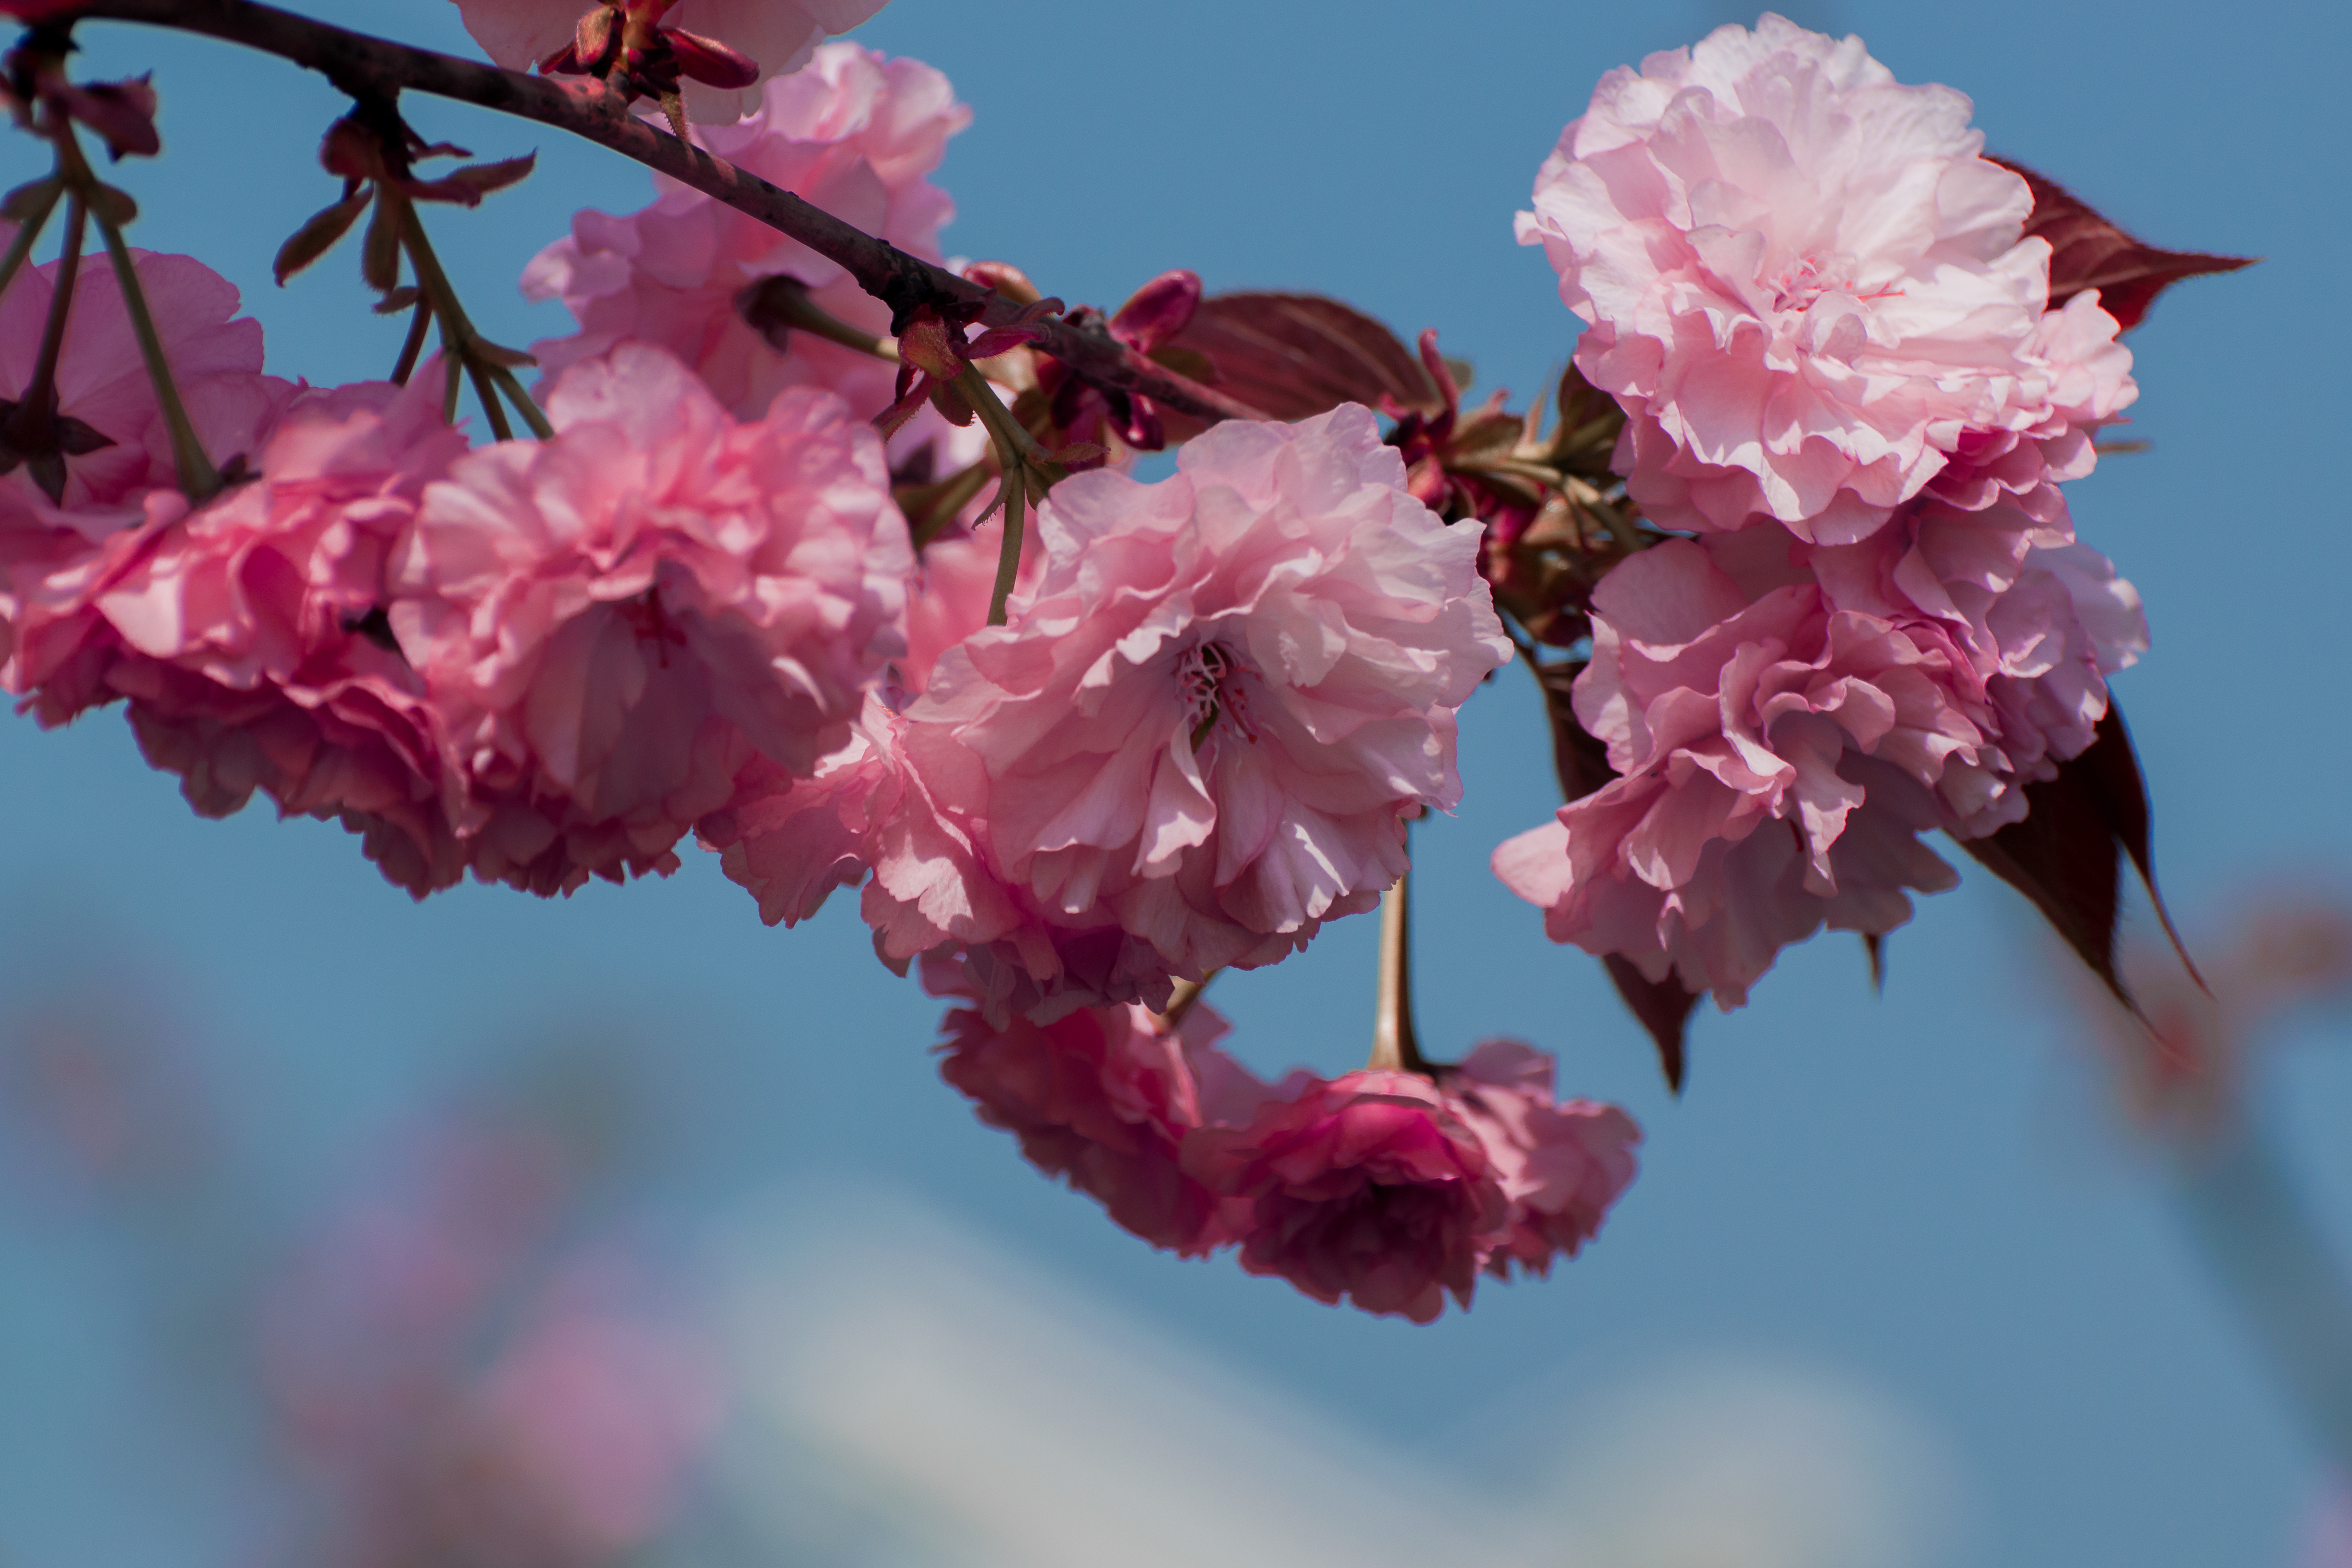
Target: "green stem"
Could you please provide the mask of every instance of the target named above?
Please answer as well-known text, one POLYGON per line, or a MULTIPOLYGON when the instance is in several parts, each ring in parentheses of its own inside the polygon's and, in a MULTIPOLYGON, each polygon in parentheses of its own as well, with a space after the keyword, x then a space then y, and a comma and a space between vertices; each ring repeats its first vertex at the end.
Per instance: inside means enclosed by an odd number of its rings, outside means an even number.
POLYGON ((170 431, 180 487, 192 502, 201 502, 218 493, 225 483, 205 451, 178 392, 129 251, 117 226, 101 214, 96 214, 149 373, 170 431))
POLYGON ((31 215, 22 225, 4 257, 0 257, 0 293, 4 293, 28 257, 64 191, 62 182, 54 182, 31 215))
POLYGON ((997 572, 991 601, 988 625, 999 627, 1007 623, 1009 601, 1018 575, 1024 534, 1023 512, 1024 483, 1029 469, 1016 459, 1006 472, 1003 482, 1005 511, 997 572))
POLYGON ((511 426, 497 394, 502 389, 533 432, 543 439, 552 434, 551 425, 508 370, 483 351, 484 341, 470 323, 412 204, 404 195, 379 185, 376 198, 391 206, 425 302, 440 324, 444 350, 452 361, 450 391, 445 402, 445 417, 454 423, 457 402, 457 367, 461 363, 475 386, 494 434, 500 440, 512 439, 511 426))
POLYGON ((554 432, 551 423, 525 391, 510 369, 501 365, 492 365, 488 371, 492 379, 504 392, 535 436, 541 440, 552 439, 554 432))
POLYGON ((404 386, 413 373, 421 353, 433 316, 430 304, 420 297, 413 313, 408 331, 390 379, 396 384, 404 386))
POLYGON ((1433 1075, 1432 1068, 1419 1049, 1412 1014, 1409 933, 1409 870, 1383 894, 1374 1042, 1366 1069, 1433 1075))

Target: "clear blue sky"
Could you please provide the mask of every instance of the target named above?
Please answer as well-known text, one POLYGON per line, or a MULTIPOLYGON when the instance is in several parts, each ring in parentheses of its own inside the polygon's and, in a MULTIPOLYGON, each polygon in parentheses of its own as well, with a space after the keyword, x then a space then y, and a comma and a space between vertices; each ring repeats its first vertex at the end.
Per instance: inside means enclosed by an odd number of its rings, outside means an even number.
MULTIPOLYGON (((1322 1309, 1274 1283, 1153 1254, 1034 1174, 931 1075, 934 1005, 877 967, 847 906, 797 933, 769 932, 714 866, 551 904, 469 886, 415 908, 326 825, 197 821, 108 714, 58 735, 0 724, 0 986, 20 999, 76 975, 155 984, 181 1000, 290 1214, 373 1129, 525 1044, 641 1036, 657 1113, 693 1134, 659 1194, 684 1212, 715 1211, 778 1183, 887 1181, 1022 1248, 1224 1361, 1440 1463, 1465 1458, 1462 1421, 1536 1382, 1713 1349, 1837 1365, 1888 1391, 1945 1435, 1964 1472, 1974 1531, 1956 1561, 2010 1568, 2285 1564, 2315 1477, 2314 1458, 2183 1248, 2147 1173, 2113 1131, 2021 901, 1977 873, 1895 936, 1883 998, 1849 939, 1793 952, 1743 1013, 1699 1019, 1691 1092, 1675 1104, 1591 960, 1543 942, 1536 917, 1486 874, 1487 849, 1557 803, 1534 695, 1507 680, 1465 714, 1465 810, 1420 836, 1423 1029, 1441 1051, 1507 1031, 1559 1052, 1565 1086, 1625 1103, 1650 1129, 1643 1177, 1587 1258, 1425 1330, 1322 1309)), ((2352 873, 2341 601, 2352 567, 2344 483, 2352 162, 2343 84, 2352 14, 2334 5, 1843 2, 1794 10, 1808 26, 1860 32, 1898 76, 1968 90, 1993 150, 2034 164, 2157 244, 2263 256, 2260 268, 2177 288, 2134 337, 2147 455, 2111 461, 2074 493, 2078 525, 2144 591, 2157 648, 2119 683, 2155 791, 2159 858, 2186 923, 2210 925, 2250 875, 2352 873)), ((1051 292, 1109 307, 1162 268, 1192 266, 1213 287, 1297 287, 1338 294, 1477 363, 1481 385, 1535 389, 1572 340, 1541 256, 1509 240, 1536 166, 1604 68, 1696 37, 1727 16, 1709 5, 1134 4, 898 0, 859 37, 942 67, 977 113, 940 176, 960 204, 950 251, 1017 261, 1051 292)), ((68 1226, 0 1223, 0 1557, 15 1563, 182 1563, 217 1520, 110 1355, 128 1281, 68 1226)), ((334 192, 311 158, 335 99, 289 67, 131 28, 88 28, 89 71, 156 69, 167 156, 120 171, 144 210, 133 242, 197 255, 237 282, 268 330, 272 370, 327 382, 384 373, 399 327, 369 318, 347 254, 278 291, 267 274, 276 243, 334 192)), ((478 213, 433 216, 476 320, 510 343, 562 329, 514 295, 515 274, 579 204, 638 205, 640 170, 539 129, 419 99, 416 125, 491 158, 540 147, 541 173, 478 213)), ((1356 921, 1289 966, 1217 987, 1251 1061, 1340 1071, 1360 1058, 1370 1012, 1371 931, 1356 921)), ((2317 1039, 2282 1058, 2267 1095, 2339 1234, 2352 1240, 2352 1061, 2317 1039)), ((468 47, 443 0, 312 0, 301 8, 421 43, 468 47)), ((3 138, 0 184, 36 172, 31 144, 3 138)))

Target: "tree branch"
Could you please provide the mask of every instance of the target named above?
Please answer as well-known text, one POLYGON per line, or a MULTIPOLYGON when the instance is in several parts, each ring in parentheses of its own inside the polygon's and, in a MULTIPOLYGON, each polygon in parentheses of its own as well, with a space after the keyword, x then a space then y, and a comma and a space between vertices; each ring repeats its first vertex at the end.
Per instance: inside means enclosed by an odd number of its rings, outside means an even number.
MULTIPOLYGON (((1010 324, 1021 308, 982 287, 858 230, 801 198, 645 122, 599 80, 553 80, 397 44, 247 0, 96 0, 59 5, 51 0, 0 0, 0 10, 58 29, 83 20, 127 21, 168 27, 241 44, 320 72, 353 99, 391 99, 406 89, 459 100, 567 131, 644 163, 793 237, 845 267, 868 293, 890 305, 899 322, 923 303, 986 302, 982 325, 1010 324)), ((1207 421, 1265 417, 1246 404, 1167 369, 1098 330, 1087 330, 1056 318, 1045 319, 1040 347, 1090 382, 1150 397, 1165 406, 1207 421)))

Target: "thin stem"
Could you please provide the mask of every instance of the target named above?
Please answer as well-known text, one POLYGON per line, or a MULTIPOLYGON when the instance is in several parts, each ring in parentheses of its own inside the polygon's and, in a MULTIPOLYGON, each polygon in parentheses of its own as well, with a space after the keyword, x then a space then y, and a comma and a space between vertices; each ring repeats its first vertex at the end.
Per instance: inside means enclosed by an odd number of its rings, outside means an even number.
POLYGON ((101 213, 95 212, 149 374, 170 432, 180 488, 192 502, 201 502, 220 492, 225 481, 209 458, 187 413, 172 373, 131 257, 119 228, 101 213))
POLYGON ((1431 1065, 1422 1055, 1418 1044, 1412 1007, 1408 871, 1383 894, 1379 977, 1377 987, 1374 1041, 1367 1069, 1433 1075, 1431 1065))
POLYGON ((1174 983, 1169 1006, 1165 1010, 1154 1015, 1153 1021, 1157 1032, 1164 1035, 1175 1032, 1190 1011, 1199 1000, 1208 986, 1221 970, 1213 969, 1201 980, 1179 980, 1174 983))
MULTIPOLYGON (((409 89, 465 101, 571 131, 663 172, 800 241, 845 267, 866 291, 902 313, 928 300, 981 305, 982 326, 1012 325, 1023 306, 864 233, 805 201, 644 122, 604 83, 539 78, 394 43, 246 0, 89 0, 43 19, 61 28, 79 19, 112 19, 162 26, 238 43, 322 72, 342 91, 357 98, 389 98, 409 89)), ((1093 384, 1129 391, 1203 420, 1265 417, 1252 406, 1168 370, 1104 332, 1087 331, 1057 318, 1038 322, 1041 348, 1093 384)))
POLYGON ((912 520, 911 541, 918 551, 940 536, 979 493, 996 471, 985 455, 933 489, 933 493, 920 505, 921 516, 912 520))
POLYGON ((508 441, 514 439, 512 427, 493 382, 478 361, 467 360, 466 367, 496 440, 508 441))
POLYGON ((1003 483, 1005 512, 997 572, 992 594, 988 625, 1000 627, 1007 623, 1009 600, 1016 582, 1023 546, 1024 527, 1023 511, 1024 482, 1029 469, 1017 459, 1005 472, 1003 483))
POLYGON ((77 209, 86 209, 99 225, 148 374, 171 437, 179 487, 192 502, 201 502, 220 491, 225 482, 205 451, 179 392, 134 264, 120 229, 98 199, 102 186, 83 156, 72 123, 60 120, 54 134, 62 181, 74 189, 77 209))
MULTIPOLYGON (((376 200, 388 204, 414 271, 423 301, 440 323, 444 349, 455 366, 461 363, 473 383, 496 439, 512 440, 512 428, 498 394, 502 389, 534 433, 543 440, 552 434, 551 427, 513 375, 484 352, 485 342, 470 323, 408 197, 379 185, 376 200)), ((455 422, 455 371, 444 418, 455 422)))
POLYGON ((4 293, 29 256, 47 221, 64 193, 63 182, 52 181, 30 217, 22 225, 4 257, 0 257, 0 293, 4 293))
POLYGON ((57 282, 32 376, 19 402, 18 419, 26 423, 28 432, 46 434, 50 425, 56 371, 79 277, 87 229, 88 205, 78 192, 68 202, 67 226, 58 267, 57 282))
POLYGON ((420 357, 433 317, 430 303, 421 297, 413 310, 407 333, 391 377, 395 384, 405 386, 420 357))
MULTIPOLYGON (((838 319, 814 304, 808 287, 793 277, 780 275, 750 286, 737 296, 737 310, 765 337, 775 328, 802 331, 890 363, 903 363, 896 339, 877 336, 838 319)), ((772 345, 782 351, 784 344, 771 340, 772 345)))
POLYGON ((554 433, 551 424, 508 367, 493 364, 488 367, 489 376, 514 405, 517 412, 536 437, 541 440, 552 439, 554 433))

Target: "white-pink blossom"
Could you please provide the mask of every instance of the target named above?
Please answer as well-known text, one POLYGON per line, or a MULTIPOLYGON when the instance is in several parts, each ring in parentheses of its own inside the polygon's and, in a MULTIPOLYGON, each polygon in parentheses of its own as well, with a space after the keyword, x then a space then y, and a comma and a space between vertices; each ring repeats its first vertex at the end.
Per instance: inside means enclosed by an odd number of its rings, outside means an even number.
POLYGON ((2105 676, 2146 645, 2134 592, 2081 545, 2031 546, 2031 519, 1927 505, 1912 507, 1879 536, 1848 547, 1807 547, 1775 529, 1663 543, 1620 564, 1594 594, 1594 654, 1573 694, 1579 722, 1607 745, 1618 779, 1496 850, 1494 869, 1517 894, 1544 907, 1552 938, 1631 959, 1654 982, 1674 974, 1685 988, 1735 1007, 1780 950, 1822 926, 1881 935, 1909 918, 1909 893, 1940 891, 1957 879, 1917 835, 1938 827, 1964 838, 1988 833, 2026 814, 2025 788, 2086 747, 2107 703, 2105 676))
MULTIPOLYGON (((756 62, 761 81, 802 69, 824 37, 846 32, 877 14, 887 0, 627 0, 631 9, 656 11, 663 25, 716 40, 756 62)), ((457 0, 468 32, 496 63, 511 69, 527 70, 572 42, 583 15, 601 7, 607 0, 457 0)), ((682 84, 688 118, 698 124, 730 124, 756 107, 759 86, 739 90, 716 88, 690 79, 682 84)))
MULTIPOLYGON (((1851 542, 1882 527, 1895 507, 1930 487, 1958 506, 1977 507, 2089 470, 2088 429, 2114 417, 2136 395, 2113 321, 2087 293, 2051 319, 2048 244, 2019 237, 2033 200, 2021 177, 1984 159, 1967 97, 1944 86, 1903 86, 1853 37, 1836 41, 1767 14, 1754 30, 1723 26, 1697 45, 1610 72, 1542 168, 1518 237, 1545 246, 1570 308, 1591 324, 1575 352, 1578 368, 1628 411, 1615 465, 1649 517, 1670 529, 1728 529, 1775 517, 1809 540, 1851 542)), ((2061 515, 2055 492, 2040 493, 2034 505, 2047 521, 2061 515)))
POLYGON ((1476 525, 1445 526, 1406 491, 1402 463, 1365 409, 1350 405, 1296 425, 1229 421, 1185 446, 1171 478, 1151 485, 1105 470, 1066 480, 1038 514, 1045 563, 1007 626, 980 630, 940 656, 923 695, 893 719, 881 762, 906 791, 865 856, 877 873, 864 897, 884 956, 898 961, 957 944, 992 1017, 1165 998, 1171 978, 1274 962, 1304 945, 1326 920, 1370 907, 1404 867, 1404 820, 1458 800, 1454 711, 1510 652, 1476 567, 1476 525))
POLYGON ((762 420, 739 424, 674 357, 648 345, 627 345, 559 376, 546 402, 554 439, 505 443, 472 454, 427 491, 395 574, 391 628, 427 685, 458 780, 452 810, 478 875, 546 892, 576 888, 587 876, 674 869, 672 847, 697 818, 723 807, 757 762, 803 776, 845 741, 866 692, 904 650, 905 581, 912 560, 903 519, 891 501, 879 438, 832 395, 798 389, 777 399, 762 420))
MULTIPOLYGON (((534 298, 562 298, 581 325, 577 334, 533 345, 542 364, 557 369, 629 340, 657 343, 688 362, 738 418, 756 419, 786 386, 820 386, 843 396, 860 418, 872 418, 894 402, 896 367, 808 333, 795 331, 782 352, 743 321, 736 299, 749 285, 786 275, 809 287, 813 303, 836 319, 881 336, 890 332, 890 313, 837 264, 734 208, 658 175, 654 204, 625 218, 586 210, 574 216, 572 235, 545 249, 525 270, 523 289, 534 298)), ((803 70, 769 83, 757 110, 740 123, 700 133, 711 152, 923 260, 941 261, 938 232, 953 214, 952 202, 928 176, 940 162, 946 141, 971 120, 944 76, 917 60, 887 58, 853 44, 823 47, 803 70)), ((944 423, 929 414, 892 444, 901 452, 937 437, 944 423)))
POLYGON ((1464 1061, 1442 1071, 1438 1084, 1454 1113, 1481 1143, 1507 1205, 1504 1224, 1484 1239, 1486 1271, 1507 1278, 1512 1266, 1545 1275, 1556 1256, 1572 1256, 1597 1233, 1607 1213, 1634 1176, 1640 1129, 1617 1107, 1585 1099, 1559 1101, 1554 1091, 1554 1059, 1520 1041, 1498 1039, 1480 1042, 1464 1061))

